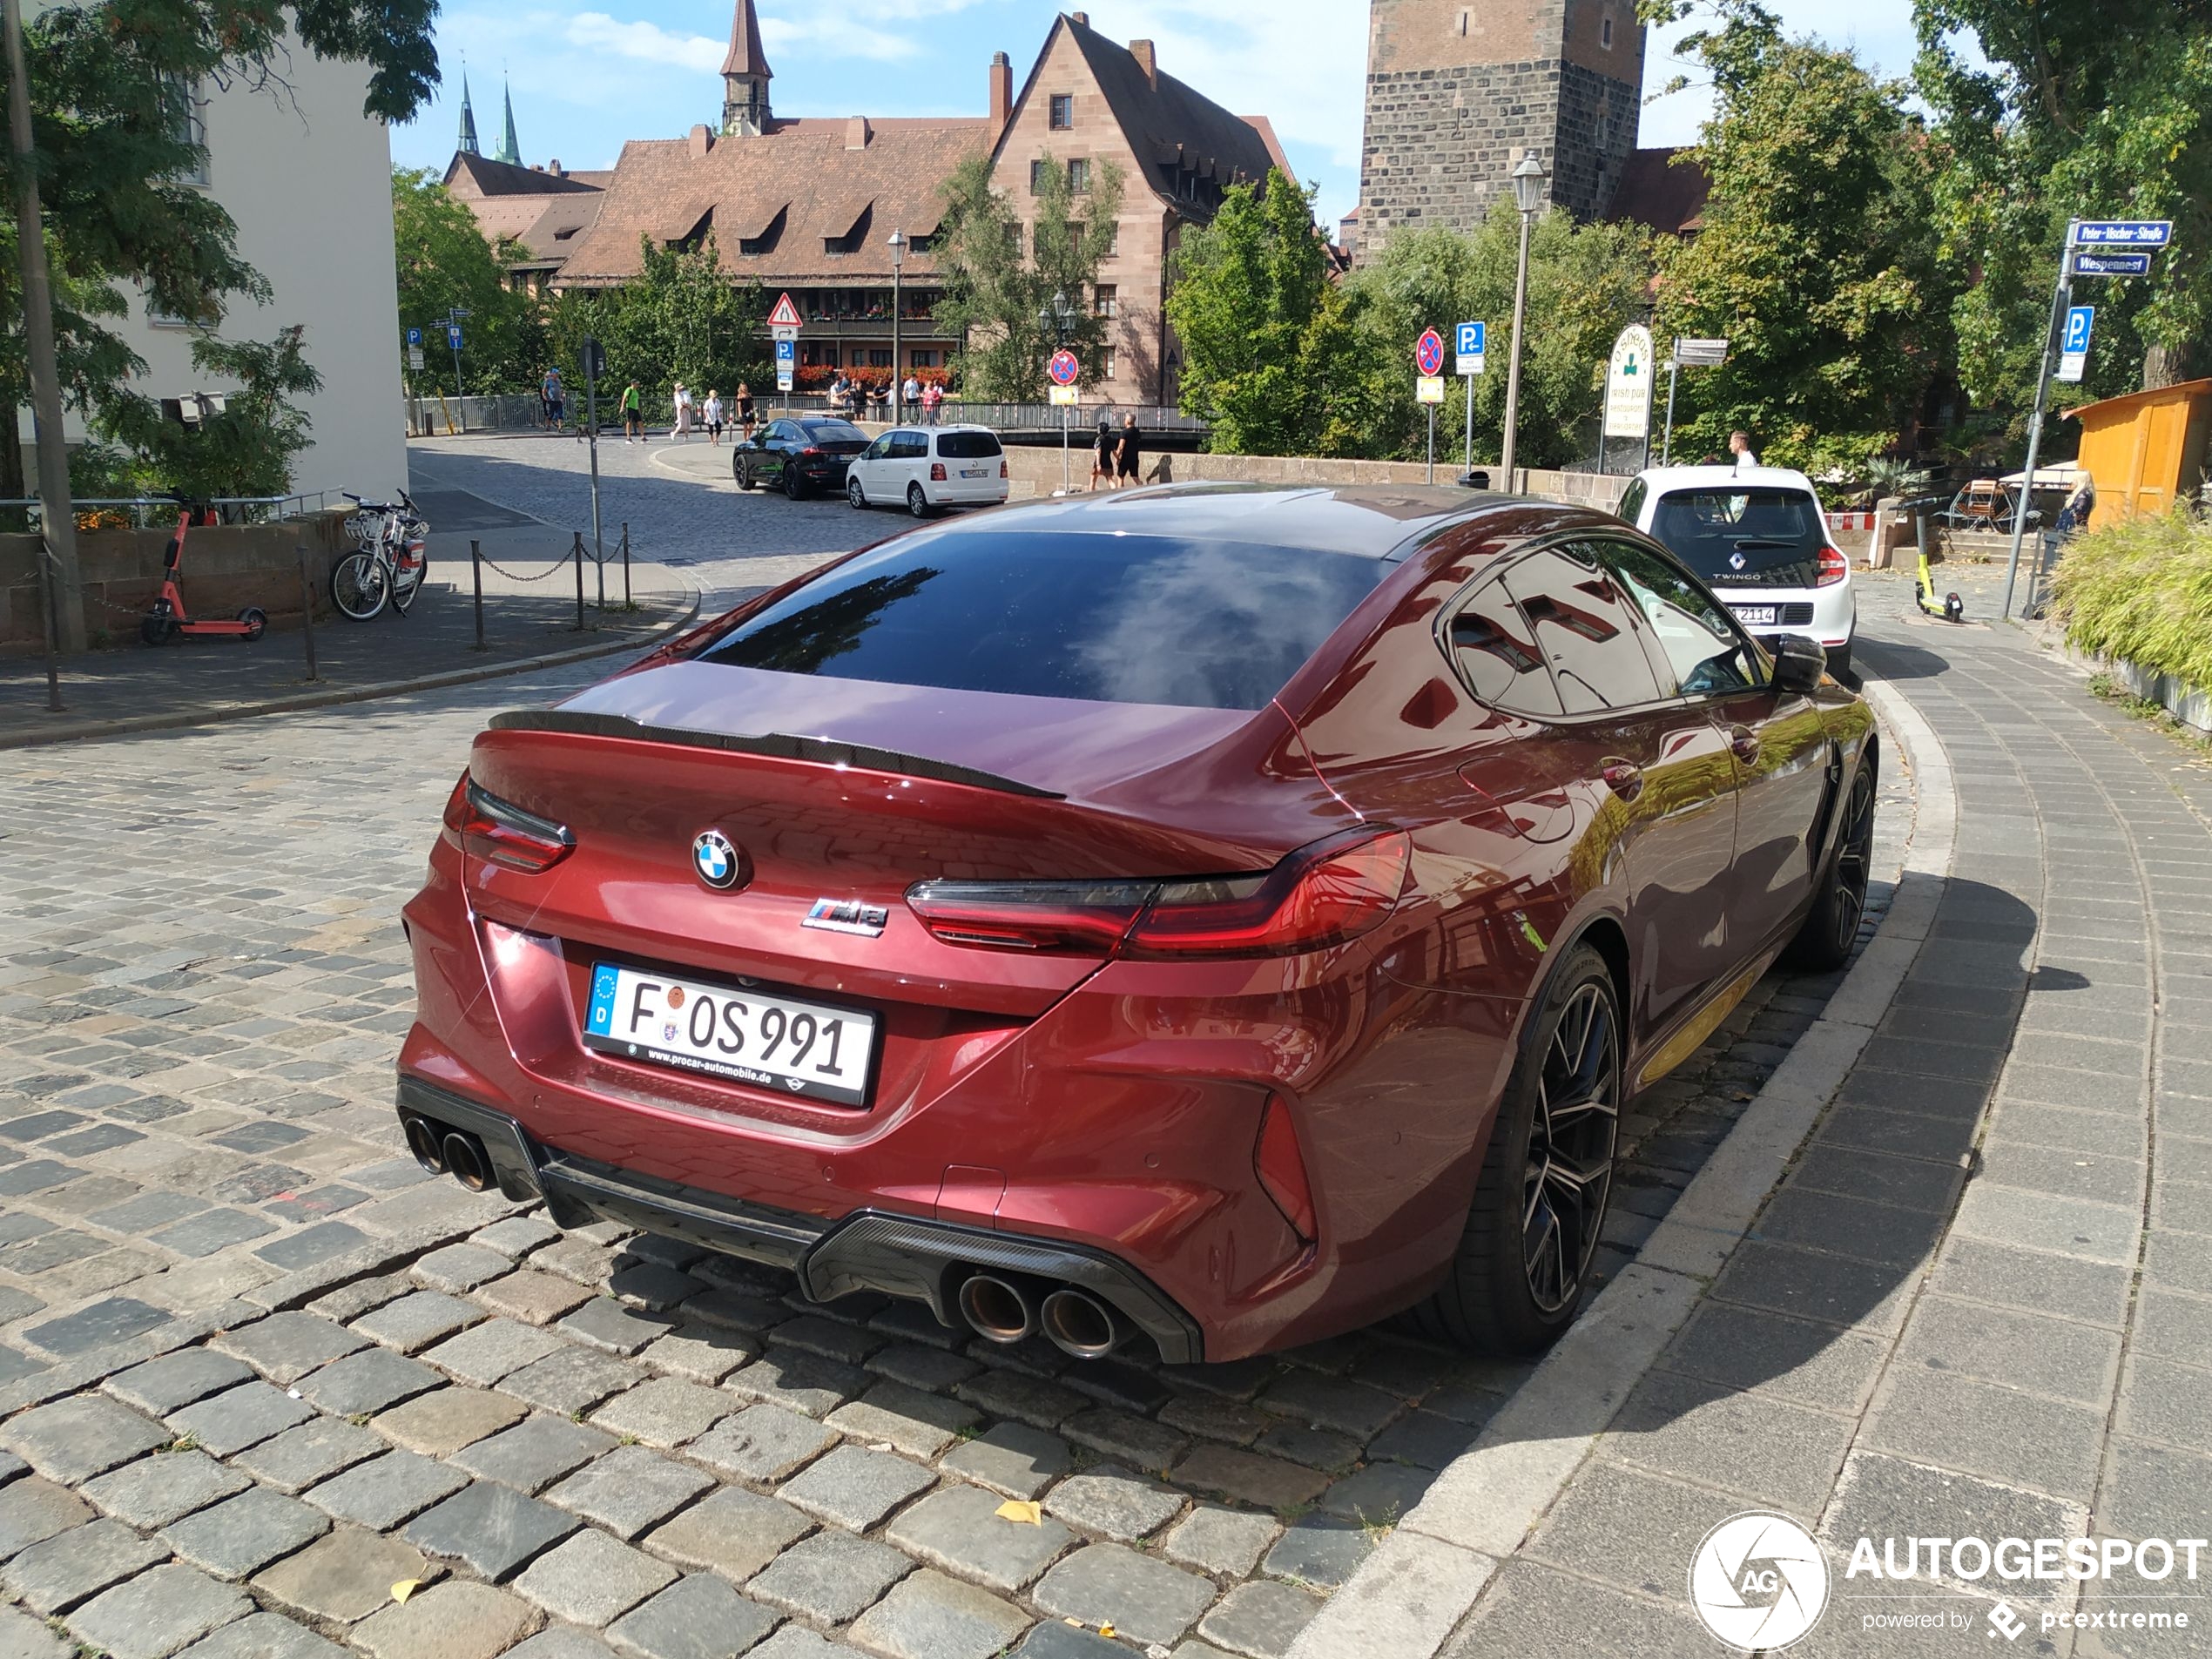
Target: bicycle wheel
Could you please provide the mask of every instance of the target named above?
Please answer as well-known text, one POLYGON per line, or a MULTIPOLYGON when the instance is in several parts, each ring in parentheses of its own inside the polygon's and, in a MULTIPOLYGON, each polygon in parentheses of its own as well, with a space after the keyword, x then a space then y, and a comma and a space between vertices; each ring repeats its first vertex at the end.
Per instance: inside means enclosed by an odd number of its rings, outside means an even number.
POLYGON ((331 580, 332 599, 341 613, 354 620, 368 620, 379 613, 390 597, 391 588, 382 562, 368 552, 356 552, 341 560, 334 570, 331 580))
POLYGON ((395 612, 403 617, 423 585, 427 570, 427 562, 418 560, 408 570, 395 570, 391 583, 391 603, 395 612))

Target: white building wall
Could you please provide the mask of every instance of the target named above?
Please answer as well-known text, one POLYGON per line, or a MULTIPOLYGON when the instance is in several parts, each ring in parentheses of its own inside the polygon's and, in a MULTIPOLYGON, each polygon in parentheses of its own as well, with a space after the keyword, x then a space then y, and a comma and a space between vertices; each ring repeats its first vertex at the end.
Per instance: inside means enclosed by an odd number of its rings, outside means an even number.
MULTIPOLYGON (((313 446, 295 458, 293 487, 297 492, 347 489, 382 500, 408 482, 399 353, 388 130, 361 112, 368 79, 365 66, 320 59, 295 43, 273 64, 287 86, 205 85, 208 190, 235 221, 237 251, 273 287, 268 305, 236 296, 217 332, 225 338, 268 341, 293 323, 305 324, 304 351, 323 381, 321 392, 298 401, 312 422, 313 446)), ((229 389, 200 378, 191 365, 192 329, 150 321, 140 296, 132 293, 132 318, 114 325, 148 367, 135 388, 154 398, 229 389)))

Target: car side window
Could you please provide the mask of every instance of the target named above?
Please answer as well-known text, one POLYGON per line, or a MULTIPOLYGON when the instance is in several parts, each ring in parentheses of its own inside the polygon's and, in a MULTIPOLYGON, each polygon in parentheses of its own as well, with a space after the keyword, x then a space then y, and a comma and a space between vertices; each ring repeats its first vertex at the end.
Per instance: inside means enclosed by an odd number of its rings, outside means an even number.
POLYGON ((1648 489, 1644 481, 1640 477, 1632 481, 1626 490, 1616 510, 1616 516, 1632 525, 1636 525, 1648 494, 1648 489))
POLYGON ((917 459, 927 457, 928 450, 928 440, 926 435, 916 432, 900 432, 893 435, 893 456, 901 459, 917 459))
POLYGON ((1754 654, 1723 606, 1678 568, 1651 550, 1624 542, 1603 541, 1595 545, 1647 624, 1645 637, 1656 644, 1663 690, 1690 696, 1708 696, 1751 689, 1760 683, 1754 654))
POLYGON ((1565 713, 1572 715, 1638 706, 1660 700, 1664 695, 1638 636, 1628 594, 1588 545, 1570 544, 1543 550, 1517 563, 1505 575, 1506 584, 1529 621, 1537 647, 1552 669, 1565 713))
POLYGON ((1493 579, 1454 613, 1446 629, 1453 659, 1470 690, 1485 704, 1501 710, 1542 718, 1561 713, 1558 692, 1527 622, 1501 583, 1493 579))
POLYGON ((792 437, 792 429, 789 422, 780 420, 771 423, 764 437, 764 442, 772 443, 787 442, 792 437))
POLYGON ((859 458, 865 461, 873 461, 885 458, 888 454, 891 442, 889 435, 885 435, 874 440, 859 458))

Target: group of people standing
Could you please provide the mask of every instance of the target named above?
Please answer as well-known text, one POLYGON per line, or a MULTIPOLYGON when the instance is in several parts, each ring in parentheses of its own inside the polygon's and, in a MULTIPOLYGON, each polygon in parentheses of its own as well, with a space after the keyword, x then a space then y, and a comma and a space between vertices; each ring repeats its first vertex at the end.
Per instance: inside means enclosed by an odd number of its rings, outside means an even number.
MULTIPOLYGON (((734 426, 738 435, 750 439, 756 422, 754 398, 747 383, 740 382, 727 409, 717 388, 710 388, 703 400, 695 398, 690 388, 680 381, 674 387, 672 439, 688 439, 695 430, 705 430, 712 444, 718 446, 726 426, 734 426)), ((558 368, 548 368, 540 388, 543 422, 550 432, 565 431, 566 393, 558 368)), ((617 406, 628 442, 644 442, 644 394, 638 382, 632 379, 620 394, 617 406)))
MULTIPOLYGON (((850 378, 841 369, 826 391, 831 410, 851 417, 880 418, 892 401, 890 388, 869 386, 850 378)), ((925 383, 910 373, 900 388, 906 417, 921 424, 938 425, 944 394, 942 386, 935 381, 925 383)))
POLYGON ((1094 492, 1103 484, 1108 489, 1139 482, 1142 436, 1134 415, 1125 415, 1119 428, 1114 427, 1109 416, 1102 413, 1097 422, 1089 489, 1094 492))

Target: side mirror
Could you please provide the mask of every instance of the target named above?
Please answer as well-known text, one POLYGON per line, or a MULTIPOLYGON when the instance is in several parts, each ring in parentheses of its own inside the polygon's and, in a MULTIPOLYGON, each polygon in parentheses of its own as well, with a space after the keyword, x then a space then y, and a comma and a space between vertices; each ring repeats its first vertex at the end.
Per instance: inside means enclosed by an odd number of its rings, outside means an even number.
POLYGON ((1783 692, 1810 693, 1818 687, 1826 671, 1825 651, 1817 640, 1803 634, 1784 634, 1774 639, 1772 685, 1783 692))

